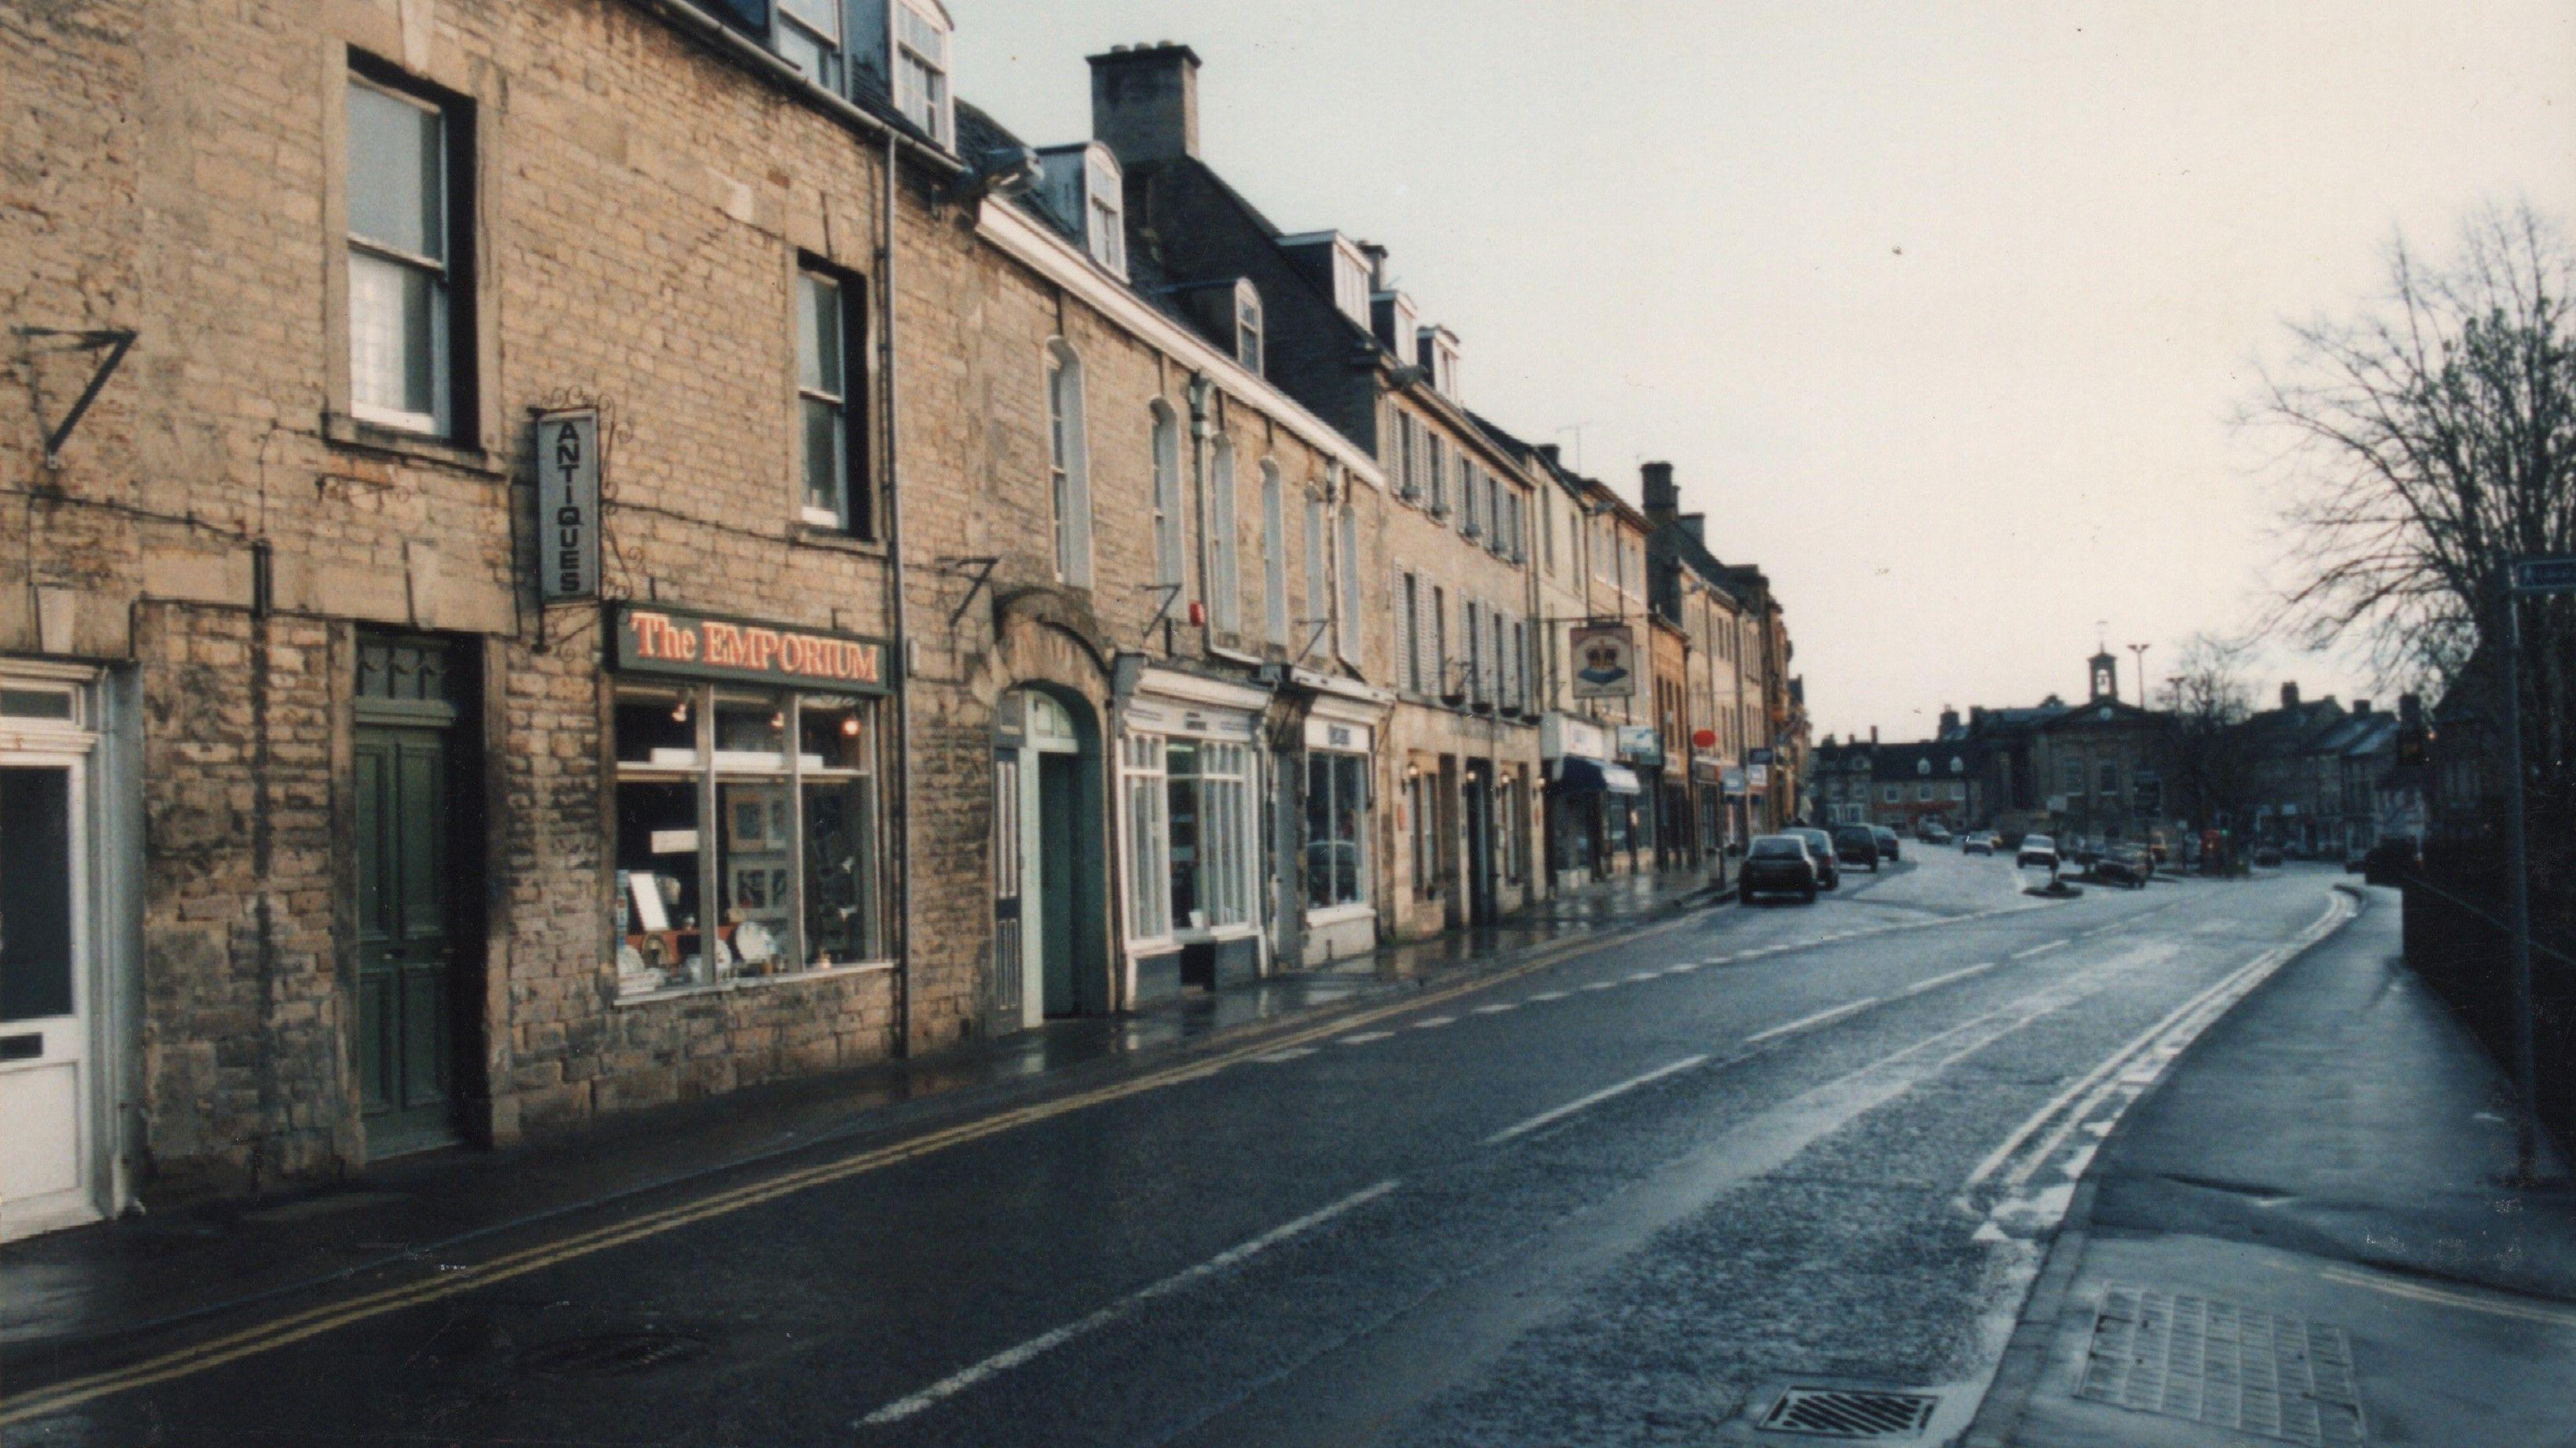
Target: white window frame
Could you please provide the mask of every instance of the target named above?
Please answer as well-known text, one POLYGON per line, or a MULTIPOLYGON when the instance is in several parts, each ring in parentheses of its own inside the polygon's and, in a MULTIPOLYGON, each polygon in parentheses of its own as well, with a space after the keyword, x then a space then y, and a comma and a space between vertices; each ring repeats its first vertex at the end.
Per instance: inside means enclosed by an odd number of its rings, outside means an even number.
POLYGON ((897 110, 943 147, 954 146, 953 95, 950 67, 952 28, 944 14, 910 0, 892 0, 888 8, 891 90, 897 110))
MULTIPOLYGON (((435 116, 440 152, 436 168, 441 255, 431 256, 358 233, 354 216, 354 177, 350 181, 352 219, 346 237, 350 278, 346 296, 351 360, 351 415, 368 423, 442 438, 454 432, 457 355, 452 320, 457 283, 458 241, 462 233, 452 182, 458 120, 451 107, 352 70, 347 79, 350 96, 367 93, 435 116), (425 413, 361 397, 368 378, 358 359, 364 353, 360 332, 375 315, 356 277, 369 266, 430 277, 429 370, 432 390, 430 410, 425 413)), ((346 163, 353 169, 367 163, 356 154, 355 128, 351 127, 346 163)), ((416 346, 421 339, 404 338, 416 346)))
POLYGON ((1263 572, 1265 636, 1271 644, 1284 647, 1289 642, 1290 624, 1288 613, 1285 549, 1284 480, 1275 459, 1264 459, 1260 466, 1262 480, 1263 572))
POLYGON ((1088 471, 1085 387, 1081 358, 1059 337, 1048 342, 1041 369, 1050 453, 1050 494, 1056 579, 1067 586, 1087 588, 1092 584, 1092 515, 1088 471))
POLYGON ((1242 584, 1239 562, 1236 452, 1229 438, 1220 433, 1213 445, 1210 470, 1210 519, 1212 579, 1208 588, 1212 624, 1222 633, 1239 633, 1242 584))
POLYGON ((1266 334, 1264 307, 1259 291, 1248 278, 1238 279, 1233 302, 1235 326, 1235 357, 1239 364, 1256 376, 1265 376, 1266 334))
POLYGON ((1330 621, 1332 605, 1328 574, 1329 527, 1326 501, 1318 494, 1310 493, 1305 501, 1304 540, 1306 553, 1304 615, 1297 625, 1301 650, 1304 638, 1312 638, 1318 626, 1330 621))
POLYGON ((1357 513, 1355 505, 1346 499, 1340 510, 1337 542, 1339 595, 1336 629, 1340 656, 1348 662, 1358 663, 1361 647, 1363 594, 1357 513))
MULTIPOLYGON (((1180 429, 1177 415, 1168 404, 1158 399, 1149 405, 1152 485, 1151 496, 1157 584, 1169 591, 1186 585, 1186 555, 1184 541, 1180 473, 1180 429)), ((1177 595, 1166 592, 1165 601, 1177 595)))
POLYGON ((855 495, 859 461, 853 450, 851 411, 857 392, 855 366, 863 350, 852 345, 851 327, 852 311, 845 289, 850 284, 840 275, 802 267, 797 276, 798 390, 800 406, 821 405, 832 414, 836 454, 834 476, 836 495, 832 506, 818 506, 810 486, 811 460, 803 454, 811 436, 799 417, 799 514, 803 521, 816 526, 856 532, 860 516, 855 495), (815 313, 812 289, 819 286, 831 289, 839 352, 840 389, 835 393, 806 375, 805 360, 811 353, 819 363, 820 344, 807 334, 815 313))

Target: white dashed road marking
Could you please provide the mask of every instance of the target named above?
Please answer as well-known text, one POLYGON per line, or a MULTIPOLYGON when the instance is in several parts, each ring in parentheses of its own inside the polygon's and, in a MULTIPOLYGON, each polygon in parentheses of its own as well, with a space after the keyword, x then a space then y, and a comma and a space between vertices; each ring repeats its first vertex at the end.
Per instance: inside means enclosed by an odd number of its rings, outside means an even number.
POLYGON ((1879 1003, 1880 997, 1871 996, 1862 998, 1764 1031, 1745 1038, 1745 1045, 1758 1044, 1765 1041, 1827 1024, 1858 1012, 1879 1003))
POLYGON ((1488 1137, 1484 1145, 1499 1144, 1551 1124, 1597 1104, 1667 1077, 1703 1064, 1710 1058, 1703 1053, 1679 1060, 1588 1095, 1533 1117, 1488 1137))

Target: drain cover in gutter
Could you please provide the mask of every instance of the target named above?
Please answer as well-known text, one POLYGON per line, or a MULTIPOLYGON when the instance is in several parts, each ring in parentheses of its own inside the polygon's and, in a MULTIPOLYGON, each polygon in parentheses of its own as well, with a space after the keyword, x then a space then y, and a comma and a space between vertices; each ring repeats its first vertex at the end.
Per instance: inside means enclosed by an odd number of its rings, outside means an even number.
POLYGON ((1788 1389, 1757 1426, 1764 1432, 1790 1433, 1849 1442, 1891 1442, 1919 1437, 1930 1422, 1939 1401, 1936 1395, 1878 1390, 1794 1386, 1788 1389))
POLYGON ((2197 1296, 2114 1283, 2106 1286, 2077 1397, 2084 1400, 2319 1448, 2364 1448, 2366 1438, 2349 1343, 2339 1328, 2197 1296))

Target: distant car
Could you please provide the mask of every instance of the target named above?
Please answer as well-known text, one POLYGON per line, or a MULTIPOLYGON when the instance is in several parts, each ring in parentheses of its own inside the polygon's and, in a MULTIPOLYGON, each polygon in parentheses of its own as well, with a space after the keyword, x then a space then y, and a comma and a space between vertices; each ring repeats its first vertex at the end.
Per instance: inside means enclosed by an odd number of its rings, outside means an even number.
POLYGON ((2252 863, 2258 867, 2275 868, 2282 866, 2284 862, 2283 850, 2276 846, 2267 844, 2258 846, 2252 852, 2252 863))
POLYGON ((1798 837, 1804 842, 1817 867, 1820 887, 1829 891, 1839 889, 1839 869, 1832 838, 1824 829, 1811 827, 1797 827, 1784 832, 1798 837))
POLYGON ((1979 855, 1992 856, 1996 851, 1996 838, 1992 832, 1979 831, 1970 833, 1961 837, 1960 846, 1963 855, 1979 855))
POLYGON ((1739 897, 1748 904, 1761 894, 1795 894, 1810 904, 1818 897, 1819 872, 1802 833, 1756 836, 1744 858, 1739 875, 1739 897))
POLYGON ((2153 875, 2154 861, 2144 848, 2132 845, 2112 845, 2104 850, 2096 861, 2093 872, 2095 878, 2106 884, 2119 884, 2134 888, 2143 888, 2153 875))
POLYGON ((1880 868, 1881 851, 1874 831, 1866 825, 1843 824, 1832 827, 1831 836, 1838 863, 1866 868, 1875 874, 1880 868))
POLYGON ((2061 862, 2053 838, 2040 834, 2028 834, 2022 838, 2016 854, 2017 868, 2044 868, 2055 871, 2061 862))
POLYGON ((1951 832, 1944 826, 1938 823, 1927 823, 1918 831, 1918 837, 1923 843, 1935 845, 1945 845, 1950 843, 1952 838, 1951 832))
POLYGON ((2381 841, 2365 853, 2358 864, 2367 884, 2397 884, 2407 873, 2421 868, 2422 860, 2420 852, 2413 840, 2402 837, 2381 841))
POLYGON ((1871 828, 1878 843, 1880 852, 1887 861, 1894 862, 1901 859, 1901 839, 1891 827, 1875 826, 1871 828))

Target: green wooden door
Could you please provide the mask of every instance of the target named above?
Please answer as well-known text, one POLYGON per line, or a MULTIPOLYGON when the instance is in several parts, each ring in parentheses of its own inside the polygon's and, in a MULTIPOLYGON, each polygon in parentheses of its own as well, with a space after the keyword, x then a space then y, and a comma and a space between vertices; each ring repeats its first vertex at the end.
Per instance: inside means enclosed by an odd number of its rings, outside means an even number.
POLYGON ((454 1138, 454 1000, 449 873, 449 753, 446 735, 434 729, 361 727, 355 737, 356 842, 359 944, 358 1060, 371 1156, 442 1144, 454 1138))

